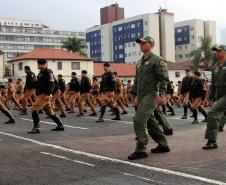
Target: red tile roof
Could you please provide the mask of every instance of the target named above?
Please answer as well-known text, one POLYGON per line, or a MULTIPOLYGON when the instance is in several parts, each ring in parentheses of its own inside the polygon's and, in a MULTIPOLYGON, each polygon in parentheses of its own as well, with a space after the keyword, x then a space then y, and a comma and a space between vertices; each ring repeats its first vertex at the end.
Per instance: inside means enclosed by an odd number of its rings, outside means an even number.
MULTIPOLYGON (((114 63, 110 63, 111 67, 110 68, 112 72, 116 71, 117 72, 119 77, 134 77, 136 72, 136 65, 134 64, 124 64, 120 63, 118 64, 114 63)), ((104 72, 103 67, 103 63, 94 63, 94 75, 98 77, 100 77, 104 72)))
POLYGON ((0 50, 0 55, 3 54, 4 54, 4 52, 0 50))
MULTIPOLYGON (((119 77, 134 77, 136 72, 136 65, 134 64, 111 63, 110 62, 111 66, 110 68, 112 72, 116 71, 117 72, 119 77)), ((173 62, 167 61, 167 66, 168 70, 180 70, 191 69, 192 67, 192 61, 178 62, 173 62)), ((103 63, 94 63, 94 75, 100 77, 104 72, 103 67, 103 63)))
POLYGON ((180 70, 191 69, 192 67, 192 61, 177 62, 173 62, 167 61, 167 66, 168 70, 180 70))
POLYGON ((12 62, 24 60, 36 60, 40 58, 46 59, 49 60, 73 60, 88 61, 92 61, 92 59, 88 58, 87 57, 76 54, 60 49, 55 49, 43 48, 39 48, 30 52, 17 57, 9 61, 10 62, 12 62))

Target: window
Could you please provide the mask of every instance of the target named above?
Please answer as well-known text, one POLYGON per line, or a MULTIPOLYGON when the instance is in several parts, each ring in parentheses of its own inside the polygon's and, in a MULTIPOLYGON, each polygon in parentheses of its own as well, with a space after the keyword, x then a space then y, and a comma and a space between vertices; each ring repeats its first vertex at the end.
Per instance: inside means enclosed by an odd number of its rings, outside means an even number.
POLYGON ((123 49, 123 45, 119 45, 119 49, 123 49))
POLYGON ((175 77, 178 78, 180 77, 180 72, 175 72, 175 77))
POLYGON ((182 40, 181 36, 180 38, 179 36, 177 39, 178 42, 181 42, 182 40))
POLYGON ((119 58, 123 58, 123 54, 121 54, 120 53, 119 58))
POLYGON ((178 55, 178 58, 181 59, 183 58, 183 55, 178 55))
POLYGON ((119 28, 118 26, 118 31, 122 31, 122 26, 120 26, 119 28))
POLYGON ((178 46, 178 50, 182 50, 182 46, 178 46))
POLYGON ((191 39, 195 40, 193 39, 195 39, 195 36, 193 35, 191 35, 191 39))
POLYGON ((18 68, 19 66, 19 71, 22 71, 23 69, 23 63, 19 63, 18 68))
POLYGON ((57 62, 57 68, 58 70, 62 70, 62 62, 57 62))
POLYGON ((80 70, 80 63, 78 62, 71 62, 71 69, 74 70, 80 70))
POLYGON ((177 30, 177 33, 181 33, 182 31, 181 27, 180 29, 179 27, 177 30))
POLYGON ((194 26, 193 26, 189 29, 192 31, 194 31, 194 26))
POLYGON ((135 28, 135 23, 133 24, 131 24, 131 28, 135 28))

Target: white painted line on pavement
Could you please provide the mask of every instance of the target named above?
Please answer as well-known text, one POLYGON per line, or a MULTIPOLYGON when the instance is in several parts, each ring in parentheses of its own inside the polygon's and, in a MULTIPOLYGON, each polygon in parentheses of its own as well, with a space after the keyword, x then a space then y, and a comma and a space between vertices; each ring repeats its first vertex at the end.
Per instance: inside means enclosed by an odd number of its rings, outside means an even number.
MULTIPOLYGON (((109 121, 121 123, 126 124, 133 124, 133 122, 125 121, 121 121, 117 120, 105 119, 104 117, 104 120, 109 121)), ((97 120, 100 118, 90 117, 84 117, 82 118, 91 119, 97 120)))
POLYGON ((165 184, 165 183, 158 181, 157 181, 143 177, 131 174, 127 173, 121 173, 124 175, 137 178, 143 180, 151 182, 154 182, 160 184, 165 184))
MULTIPOLYGON (((87 130, 90 128, 78 127, 67 125, 64 124, 64 127, 72 128, 76 129, 87 130)), ((40 123, 43 123, 51 125, 57 125, 55 123, 43 121, 40 121, 40 123)), ((23 118, 19 118, 26 121, 34 122, 32 121, 34 120, 23 118)))
POLYGON ((44 152, 39 152, 42 154, 48 155, 54 157, 66 160, 68 161, 72 161, 72 162, 81 164, 89 166, 95 167, 95 165, 88 163, 76 160, 71 159, 67 157, 62 156, 50 153, 44 152))
POLYGON ((219 181, 210 179, 203 177, 193 175, 175 171, 159 168, 131 162, 104 156, 94 154, 76 150, 71 149, 57 145, 51 144, 46 143, 42 142, 32 139, 4 132, 0 132, 0 134, 8 136, 19 139, 43 146, 49 147, 63 151, 68 152, 79 155, 81 155, 96 159, 105 161, 109 161, 113 163, 118 163, 131 166, 140 168, 153 171, 164 173, 177 176, 184 177, 190 179, 196 180, 212 184, 219 185, 226 185, 226 183, 224 182, 219 181))

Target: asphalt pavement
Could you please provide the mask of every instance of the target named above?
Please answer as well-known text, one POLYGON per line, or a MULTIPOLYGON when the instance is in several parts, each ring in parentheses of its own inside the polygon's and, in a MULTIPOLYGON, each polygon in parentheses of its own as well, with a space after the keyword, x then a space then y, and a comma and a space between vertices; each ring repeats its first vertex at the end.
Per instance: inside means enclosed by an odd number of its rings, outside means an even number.
MULTIPOLYGON (((97 117, 89 117, 89 112, 83 117, 77 119, 76 114, 67 114, 67 118, 61 119, 65 125, 65 132, 52 132, 50 129, 56 127, 54 123, 44 115, 40 115, 41 121, 41 133, 36 135, 30 135, 26 132, 32 128, 32 121, 31 114, 24 116, 19 116, 19 112, 12 111, 16 119, 16 125, 5 125, 4 123, 7 119, 0 113, 0 185, 143 185, 150 184, 183 185, 202 185, 211 184, 226 185, 226 142, 225 144, 226 136, 224 132, 219 134, 218 149, 211 151, 203 151, 202 147, 206 142, 204 138, 206 123, 201 123, 202 116, 199 117, 200 123, 197 125, 191 125, 192 118, 185 120, 181 120, 182 112, 182 108, 176 108, 176 116, 168 117, 174 129, 174 135, 167 137, 168 139, 171 152, 163 154, 150 154, 148 158, 135 161, 128 161, 127 156, 133 152, 136 145, 132 119, 134 115, 134 110, 130 106, 128 115, 122 115, 122 121, 111 121, 110 111, 106 113, 105 119, 105 123, 96 123, 97 117)), ((149 144, 150 149, 157 145, 150 139, 149 144)))

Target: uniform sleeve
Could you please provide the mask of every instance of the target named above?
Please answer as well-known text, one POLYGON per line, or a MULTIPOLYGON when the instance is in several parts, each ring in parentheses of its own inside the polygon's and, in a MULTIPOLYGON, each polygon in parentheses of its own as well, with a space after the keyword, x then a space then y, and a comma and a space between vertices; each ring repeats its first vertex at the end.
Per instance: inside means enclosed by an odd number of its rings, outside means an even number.
POLYGON ((210 89, 209 99, 211 100, 215 100, 216 90, 215 81, 214 68, 212 71, 212 75, 210 89))
POLYGON ((48 84, 47 88, 45 88, 46 90, 47 95, 48 94, 52 94, 53 90, 54 92, 55 85, 54 80, 54 76, 52 71, 48 70, 48 72, 46 74, 46 79, 48 83, 48 84))
POLYGON ((137 70, 136 68, 136 73, 134 83, 132 87, 132 92, 130 93, 134 96, 137 96, 137 70))
POLYGON ((115 91, 116 83, 115 78, 114 80, 114 75, 111 73, 109 73, 109 78, 111 79, 109 79, 111 84, 110 85, 110 89, 111 91, 115 91))
POLYGON ((168 71, 167 70, 166 61, 162 60, 160 60, 156 63, 156 66, 155 70, 156 74, 159 84, 159 96, 165 95, 165 94, 167 90, 167 84, 169 81, 168 71))

